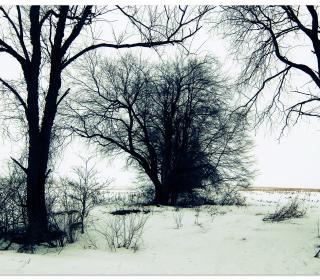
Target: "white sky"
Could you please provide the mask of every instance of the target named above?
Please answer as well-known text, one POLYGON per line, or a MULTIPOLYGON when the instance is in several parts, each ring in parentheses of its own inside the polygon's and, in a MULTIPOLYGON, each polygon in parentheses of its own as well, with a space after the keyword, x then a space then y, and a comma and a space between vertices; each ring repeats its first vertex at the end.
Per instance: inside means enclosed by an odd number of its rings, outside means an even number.
MULTIPOLYGON (((254 136, 255 146, 253 150, 253 154, 256 160, 256 168, 258 172, 253 185, 258 186, 301 187, 320 188, 320 174, 319 170, 320 164, 320 121, 314 120, 307 120, 299 123, 278 141, 281 126, 276 128, 273 134, 266 124, 258 128, 254 136)), ((113 186, 130 187, 134 187, 138 184, 135 172, 131 169, 126 167, 124 158, 113 158, 101 160, 101 156, 98 160, 98 168, 102 177, 108 177, 113 179, 113 186)), ((195 49, 204 42, 207 41, 201 48, 201 53, 210 53, 219 58, 223 66, 222 70, 228 74, 232 73, 233 63, 228 59, 227 42, 215 37, 207 40, 205 33, 199 35, 198 40, 193 43, 195 49)), ((57 171, 62 175, 68 175, 71 171, 71 167, 77 164, 78 160, 77 155, 87 153, 94 154, 94 147, 89 148, 77 140, 70 144, 67 148, 62 159, 58 162, 57 171)), ((0 168, 4 169, 6 162, 10 159, 10 155, 15 155, 19 145, 16 143, 10 143, 7 139, 3 139, 0 143, 0 168)), ((3 55, 0 55, 1 65, 6 65, 0 69, 0 77, 9 78, 16 75, 16 66, 9 60, 4 60, 3 55)))

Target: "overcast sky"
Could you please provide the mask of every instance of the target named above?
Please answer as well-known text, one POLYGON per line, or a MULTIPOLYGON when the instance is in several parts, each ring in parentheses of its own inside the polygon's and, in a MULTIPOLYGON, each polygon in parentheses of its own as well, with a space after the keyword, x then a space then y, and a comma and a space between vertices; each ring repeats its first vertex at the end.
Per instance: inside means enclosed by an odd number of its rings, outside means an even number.
MULTIPOLYGON (((277 125, 277 120, 275 120, 273 133, 269 128, 269 124, 265 123, 252 133, 255 145, 252 153, 256 163, 257 174, 253 186, 294 187, 299 187, 320 188, 320 121, 314 120, 302 121, 292 128, 278 142, 281 126, 281 124, 277 125)), ((212 54, 217 57, 222 65, 222 70, 227 74, 232 75, 232 68, 234 66, 228 55, 228 43, 220 38, 207 36, 206 32, 202 31, 193 43, 193 48, 201 54, 212 54)), ((124 158, 111 158, 103 160, 100 157, 97 161, 102 176, 112 177, 113 181, 113 186, 122 186, 135 187, 137 179, 135 173, 132 169, 126 167, 124 158)), ((85 151, 89 151, 88 154, 94 154, 94 147, 88 148, 83 145, 80 141, 75 141, 69 145, 66 149, 64 157, 58 161, 57 172, 63 175, 68 175, 70 172, 70 168, 78 162, 77 155, 84 155, 85 151)), ((11 155, 16 155, 19 148, 19 144, 10 142, 8 138, 3 137, 0 147, 0 165, 3 171, 7 160, 9 160, 11 155)), ((1 65, 6 65, 0 69, 0 76, 6 78, 10 78, 16 75, 16 65, 10 60, 4 59, 4 55, 0 55, 1 65)), ((150 55, 150 50, 146 51, 150 55)))

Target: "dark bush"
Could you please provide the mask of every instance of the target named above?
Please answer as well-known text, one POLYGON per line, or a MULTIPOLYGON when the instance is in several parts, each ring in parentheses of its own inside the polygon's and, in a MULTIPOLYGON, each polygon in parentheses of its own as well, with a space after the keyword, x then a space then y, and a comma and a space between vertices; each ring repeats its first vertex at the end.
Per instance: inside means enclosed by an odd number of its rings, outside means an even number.
POLYGON ((4 244, 4 249, 8 249, 12 243, 16 243, 20 244, 24 243, 26 234, 27 224, 26 199, 26 178, 24 173, 20 168, 13 164, 9 164, 9 175, 5 177, 0 177, 0 241, 4 244))

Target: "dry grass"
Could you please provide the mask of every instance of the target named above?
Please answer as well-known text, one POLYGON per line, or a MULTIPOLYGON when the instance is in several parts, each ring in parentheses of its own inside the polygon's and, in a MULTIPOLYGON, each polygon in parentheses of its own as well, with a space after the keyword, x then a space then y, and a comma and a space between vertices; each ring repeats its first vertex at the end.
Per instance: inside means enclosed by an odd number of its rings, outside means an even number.
POLYGON ((299 218, 304 217, 306 213, 306 209, 303 208, 297 198, 296 198, 292 200, 286 205, 285 205, 278 209, 273 213, 269 214, 265 217, 264 216, 263 221, 278 222, 294 218, 299 218))

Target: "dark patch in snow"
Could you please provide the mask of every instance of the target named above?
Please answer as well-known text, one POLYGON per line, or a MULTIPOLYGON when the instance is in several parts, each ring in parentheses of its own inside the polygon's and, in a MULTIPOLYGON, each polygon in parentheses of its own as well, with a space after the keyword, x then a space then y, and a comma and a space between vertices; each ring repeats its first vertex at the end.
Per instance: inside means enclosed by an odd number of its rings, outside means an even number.
POLYGON ((115 215, 126 215, 134 213, 141 213, 145 214, 150 213, 150 210, 146 210, 132 209, 120 209, 122 210, 118 210, 110 212, 110 214, 115 215))

